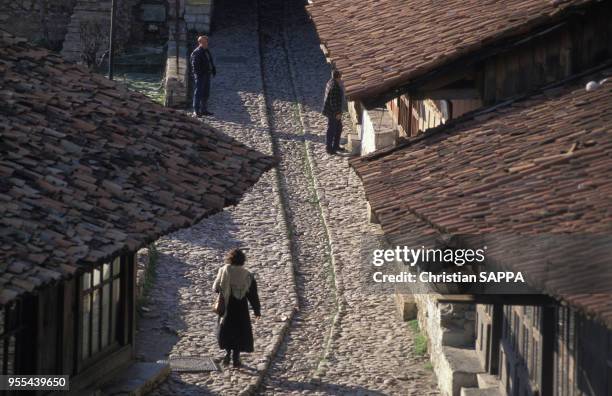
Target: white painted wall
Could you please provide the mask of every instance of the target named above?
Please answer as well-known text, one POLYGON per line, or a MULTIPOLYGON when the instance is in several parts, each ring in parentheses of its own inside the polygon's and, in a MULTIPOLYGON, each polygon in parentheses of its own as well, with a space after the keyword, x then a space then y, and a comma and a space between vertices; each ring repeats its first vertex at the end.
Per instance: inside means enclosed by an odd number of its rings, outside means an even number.
POLYGON ((395 127, 391 116, 386 108, 379 108, 381 109, 363 110, 362 119, 361 156, 378 150, 392 146, 396 143, 398 133, 395 127))

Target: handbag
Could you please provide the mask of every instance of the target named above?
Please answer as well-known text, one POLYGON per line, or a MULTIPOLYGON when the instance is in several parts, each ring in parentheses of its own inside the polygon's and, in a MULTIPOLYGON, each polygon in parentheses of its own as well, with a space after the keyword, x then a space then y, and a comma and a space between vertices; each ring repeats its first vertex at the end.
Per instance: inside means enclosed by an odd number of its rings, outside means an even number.
POLYGON ((222 316, 225 314, 225 310, 226 306, 225 305, 225 300, 222 292, 219 292, 216 299, 214 304, 213 305, 213 312, 215 312, 218 316, 222 316))

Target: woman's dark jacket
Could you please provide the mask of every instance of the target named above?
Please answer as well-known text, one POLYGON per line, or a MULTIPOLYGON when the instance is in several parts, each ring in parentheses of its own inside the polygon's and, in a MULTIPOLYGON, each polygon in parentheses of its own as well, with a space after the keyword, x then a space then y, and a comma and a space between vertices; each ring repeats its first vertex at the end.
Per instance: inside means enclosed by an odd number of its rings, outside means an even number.
POLYGON ((252 275, 251 287, 243 299, 239 300, 230 294, 225 318, 222 320, 218 329, 218 340, 220 348, 226 350, 230 349, 242 352, 254 352, 254 342, 250 317, 248 307, 248 302, 250 302, 255 315, 259 317, 261 308, 255 279, 252 275))

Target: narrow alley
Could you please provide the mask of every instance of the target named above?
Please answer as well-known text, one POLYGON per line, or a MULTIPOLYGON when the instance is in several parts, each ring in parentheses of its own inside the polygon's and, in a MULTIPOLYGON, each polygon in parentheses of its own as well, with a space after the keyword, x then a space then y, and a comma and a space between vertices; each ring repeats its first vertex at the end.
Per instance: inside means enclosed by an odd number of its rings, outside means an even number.
POLYGON ((326 122, 320 111, 323 92, 330 70, 320 50, 316 34, 300 0, 254 2, 241 0, 219 3, 215 14, 217 29, 210 39, 219 72, 213 82, 211 108, 215 115, 209 122, 229 135, 266 154, 275 154, 281 161, 277 170, 267 173, 243 199, 239 205, 207 219, 192 228, 177 232, 157 242, 159 257, 155 284, 148 297, 147 310, 140 319, 137 350, 139 360, 152 361, 184 355, 223 357, 215 338, 216 317, 209 307, 213 299, 212 282, 228 248, 239 246, 247 252, 247 266, 257 275, 263 307, 261 320, 254 323, 256 353, 244 355, 244 368, 200 374, 175 373, 152 394, 159 395, 240 394, 379 394, 438 395, 432 371, 427 368, 427 358, 415 353, 407 324, 397 319, 392 294, 372 293, 363 289, 367 275, 361 273, 362 247, 364 240, 375 241, 379 230, 368 223, 362 184, 348 165, 346 157, 326 155, 324 144, 326 122))

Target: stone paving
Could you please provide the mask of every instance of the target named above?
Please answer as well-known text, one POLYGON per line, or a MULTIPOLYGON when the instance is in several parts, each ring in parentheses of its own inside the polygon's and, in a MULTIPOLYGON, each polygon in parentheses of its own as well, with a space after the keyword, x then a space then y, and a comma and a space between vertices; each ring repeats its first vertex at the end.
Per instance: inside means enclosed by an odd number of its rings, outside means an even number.
POLYGON ((438 395, 432 373, 425 368, 426 358, 415 356, 408 326, 396 319, 392 295, 371 292, 364 285, 368 276, 360 262, 363 241, 375 241, 380 229, 368 224, 362 185, 343 157, 326 155, 324 145, 325 119, 320 114, 322 92, 330 71, 319 49, 314 29, 306 17, 301 0, 269 0, 257 6, 247 0, 219 3, 216 16, 218 29, 210 40, 219 73, 213 83, 211 109, 216 115, 208 121, 253 147, 278 155, 281 161, 277 171, 267 173, 239 205, 158 242, 160 258, 157 270, 157 283, 149 298, 148 309, 140 324, 138 351, 141 359, 152 361, 174 355, 199 355, 221 357, 214 335, 215 319, 209 308, 213 299, 211 285, 225 251, 234 246, 248 248, 248 265, 257 275, 263 307, 261 320, 254 324, 257 352, 244 355, 245 369, 199 374, 174 374, 153 394, 160 395, 236 394, 243 393, 272 394, 379 394, 438 395))
MULTIPOLYGON (((137 343, 137 354, 140 359, 154 361, 172 356, 192 355, 211 356, 220 359, 225 353, 218 349, 215 336, 216 317, 210 309, 213 299, 212 284, 226 252, 233 247, 240 246, 246 250, 248 267, 256 273, 260 295, 264 307, 262 319, 254 325, 256 353, 243 355, 245 369, 199 374, 172 374, 171 378, 152 394, 159 395, 235 394, 254 389, 261 378, 260 372, 272 354, 297 305, 290 248, 278 187, 278 175, 273 171, 267 173, 243 199, 239 205, 207 219, 192 228, 175 233, 157 242, 159 254, 156 283, 148 297, 147 312, 141 320, 137 343)), ((213 81, 211 109, 216 115, 207 121, 249 145, 266 153, 272 153, 272 144, 267 123, 261 78, 257 30, 253 20, 256 15, 255 7, 245 0, 242 7, 228 10, 218 7, 219 17, 225 21, 211 42, 211 49, 215 55, 218 73, 213 81), (231 16, 225 16, 224 11, 231 12, 231 16)))

